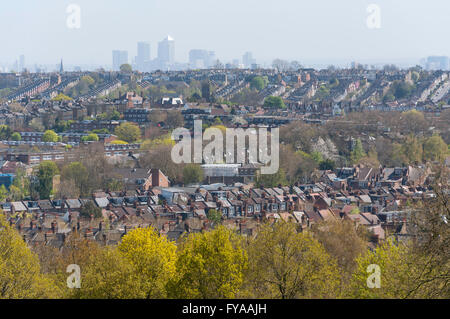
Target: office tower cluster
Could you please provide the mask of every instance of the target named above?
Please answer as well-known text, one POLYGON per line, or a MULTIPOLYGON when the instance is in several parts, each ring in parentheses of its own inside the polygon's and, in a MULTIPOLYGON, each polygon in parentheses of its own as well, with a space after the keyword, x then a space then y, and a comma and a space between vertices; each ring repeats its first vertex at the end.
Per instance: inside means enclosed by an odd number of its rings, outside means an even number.
MULTIPOLYGON (((175 40, 169 35, 160 41, 157 46, 156 57, 152 59, 151 48, 150 42, 142 41, 137 43, 137 55, 130 61, 128 55, 128 51, 118 50, 112 51, 112 70, 119 71, 122 64, 130 64, 134 70, 142 72, 151 72, 157 70, 168 71, 168 70, 203 69, 208 69, 213 68, 220 64, 214 51, 202 49, 193 49, 189 51, 188 63, 178 63, 175 59, 175 40)), ((239 59, 235 59, 230 63, 223 64, 227 68, 257 68, 256 62, 251 52, 246 52, 242 58, 242 63, 239 59)))
POLYGON ((113 59, 113 71, 119 71, 122 64, 128 63, 132 65, 134 70, 137 70, 143 72, 147 72, 159 69, 164 70, 169 70, 173 68, 176 63, 175 60, 175 40, 170 36, 168 36, 158 43, 157 57, 155 59, 151 59, 151 43, 142 41, 137 43, 137 56, 131 61, 129 61, 127 51, 114 50, 112 53, 113 59))
POLYGON ((449 57, 445 56, 429 56, 426 60, 425 64, 425 68, 428 70, 449 70, 450 68, 449 57))
POLYGON ((114 50, 112 53, 113 64, 112 65, 114 71, 119 71, 121 65, 129 63, 128 58, 128 51, 114 50))
POLYGON ((217 59, 216 58, 215 53, 214 51, 210 51, 198 49, 194 49, 189 52, 189 67, 193 69, 203 69, 213 67, 217 59))

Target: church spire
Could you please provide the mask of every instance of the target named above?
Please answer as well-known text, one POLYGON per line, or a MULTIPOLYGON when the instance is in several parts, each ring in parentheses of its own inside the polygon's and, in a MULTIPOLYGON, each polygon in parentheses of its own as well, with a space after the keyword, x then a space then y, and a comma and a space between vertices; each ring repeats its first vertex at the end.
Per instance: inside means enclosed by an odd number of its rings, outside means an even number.
POLYGON ((63 59, 61 59, 60 68, 60 73, 63 73, 64 71, 63 63, 63 59))

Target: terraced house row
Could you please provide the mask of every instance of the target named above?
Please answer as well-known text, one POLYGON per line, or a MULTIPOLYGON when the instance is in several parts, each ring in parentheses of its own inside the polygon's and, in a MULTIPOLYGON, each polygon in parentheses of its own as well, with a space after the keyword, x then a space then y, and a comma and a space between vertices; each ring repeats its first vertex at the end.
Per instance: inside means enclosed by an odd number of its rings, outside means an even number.
POLYGON ((149 180, 132 180, 123 174, 123 178, 129 182, 128 189, 120 192, 100 191, 94 192, 90 198, 69 198, 33 201, 3 202, 0 207, 6 215, 11 225, 17 228, 27 242, 34 245, 53 245, 60 248, 69 234, 76 232, 87 238, 106 244, 114 244, 132 228, 153 226, 162 234, 175 241, 185 233, 205 231, 220 222, 244 235, 251 235, 255 233, 259 224, 266 221, 273 222, 281 220, 296 223, 301 230, 317 225, 322 222, 345 219, 352 220, 355 224, 366 228, 371 235, 371 242, 374 246, 388 235, 396 235, 399 240, 409 237, 407 217, 411 211, 407 203, 432 198, 433 194, 432 188, 427 186, 426 177, 419 183, 409 182, 416 179, 416 173, 412 173, 412 168, 391 169, 387 168, 378 172, 378 183, 373 183, 366 186, 350 182, 363 178, 373 179, 368 171, 360 172, 342 169, 336 173, 324 171, 320 182, 313 184, 296 184, 284 187, 256 187, 239 183, 232 186, 221 184, 202 185, 190 187, 171 187, 164 174, 158 170, 150 172, 149 180), (94 207, 101 212, 97 217, 86 211, 87 207, 94 207), (218 220, 211 217, 211 212, 218 212, 222 219, 218 220), (349 182, 346 187, 342 187, 343 180, 349 182))

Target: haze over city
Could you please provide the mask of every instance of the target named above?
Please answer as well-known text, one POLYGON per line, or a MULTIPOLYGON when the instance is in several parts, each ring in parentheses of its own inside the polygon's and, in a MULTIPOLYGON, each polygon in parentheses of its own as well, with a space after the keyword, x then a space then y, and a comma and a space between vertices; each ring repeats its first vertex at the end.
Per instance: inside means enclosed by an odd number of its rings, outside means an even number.
POLYGON ((39 306, 34 299, 51 300, 51 313, 63 314, 79 302, 80 316, 93 313, 84 306, 104 311, 136 313, 140 305, 148 316, 161 312, 168 318, 279 318, 292 307, 292 312, 312 311, 316 316, 362 301, 370 313, 393 314, 389 306, 405 315, 405 310, 415 311, 413 299, 433 300, 433 309, 450 298, 450 85, 449 0, 74 0, 0 0, 1 45, 0 50, 0 306, 12 304, 14 314, 29 309, 33 319, 39 306))
POLYGON ((346 66, 353 61, 370 64, 393 63, 400 65, 414 65, 419 63, 421 58, 431 55, 450 56, 450 44, 443 40, 448 32, 447 14, 450 8, 450 3, 438 0, 422 1, 352 0, 346 1, 345 6, 338 1, 324 0, 311 2, 282 0, 274 2, 266 0, 226 1, 135 0, 126 2, 113 0, 85 1, 39 1, 22 0, 13 2, 2 1, 0 5, 0 27, 4 30, 0 55, 0 65, 11 65, 23 54, 26 58, 26 64, 57 65, 62 57, 66 65, 89 65, 112 66, 112 50, 128 50, 130 63, 137 53, 136 44, 140 41, 150 42, 152 59, 157 56, 158 42, 169 35, 176 40, 175 62, 187 63, 190 49, 202 49, 215 52, 218 59, 225 63, 241 58, 249 50, 258 63, 268 66, 274 58, 296 60, 305 65, 326 67, 331 64, 346 66), (81 7, 81 28, 69 29, 66 24, 69 14, 66 10, 71 3, 81 7), (380 7, 380 28, 369 28, 367 24, 368 6, 373 3, 380 7))

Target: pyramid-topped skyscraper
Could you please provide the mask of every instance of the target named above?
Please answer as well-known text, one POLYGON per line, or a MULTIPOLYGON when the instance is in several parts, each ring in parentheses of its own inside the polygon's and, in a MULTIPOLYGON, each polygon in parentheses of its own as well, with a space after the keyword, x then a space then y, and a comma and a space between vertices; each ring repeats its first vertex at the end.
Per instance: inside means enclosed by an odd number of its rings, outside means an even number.
POLYGON ((175 43, 174 39, 170 36, 166 36, 163 40, 159 42, 158 47, 158 59, 161 66, 168 66, 172 65, 175 61, 175 43))

